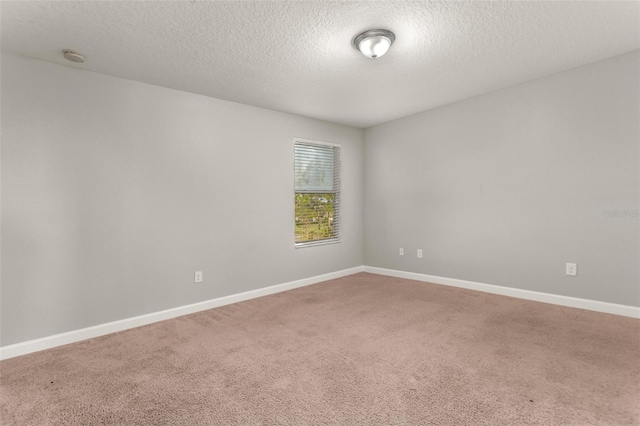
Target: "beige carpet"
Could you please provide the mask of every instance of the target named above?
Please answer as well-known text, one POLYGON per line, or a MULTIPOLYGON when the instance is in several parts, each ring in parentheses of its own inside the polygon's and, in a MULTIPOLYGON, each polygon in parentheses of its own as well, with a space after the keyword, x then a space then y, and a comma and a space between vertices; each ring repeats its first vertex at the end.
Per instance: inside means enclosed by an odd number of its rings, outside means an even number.
POLYGON ((2 425, 81 424, 177 424, 181 425, 220 424, 264 425, 279 424, 490 425, 537 424, 640 424, 640 320, 526 301, 436 285, 363 273, 147 326, 0 362, 0 417, 2 425))

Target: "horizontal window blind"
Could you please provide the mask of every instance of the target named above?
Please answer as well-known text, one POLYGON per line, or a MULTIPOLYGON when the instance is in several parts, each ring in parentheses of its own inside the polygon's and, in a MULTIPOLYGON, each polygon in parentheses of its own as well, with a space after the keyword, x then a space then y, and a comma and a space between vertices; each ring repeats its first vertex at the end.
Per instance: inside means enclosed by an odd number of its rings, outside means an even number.
POLYGON ((332 192, 335 190, 334 181, 334 175, 336 171, 335 158, 335 153, 336 147, 331 146, 309 145, 296 143, 295 148, 295 188, 297 192, 332 192))
POLYGON ((295 166, 294 170, 295 184, 295 244, 299 246, 338 241, 340 226, 340 150, 339 146, 318 143, 302 142, 295 142, 294 146, 295 154, 295 166))

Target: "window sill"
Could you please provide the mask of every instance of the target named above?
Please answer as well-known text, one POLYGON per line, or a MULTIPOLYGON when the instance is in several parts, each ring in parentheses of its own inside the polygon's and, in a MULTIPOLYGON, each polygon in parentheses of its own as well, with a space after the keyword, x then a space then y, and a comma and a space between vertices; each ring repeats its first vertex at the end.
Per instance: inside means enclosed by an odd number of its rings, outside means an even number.
POLYGON ((295 243, 295 247, 296 249, 301 248, 311 247, 315 246, 333 244, 339 243, 341 242, 339 238, 335 238, 337 239, 332 239, 313 241, 297 243, 295 243))

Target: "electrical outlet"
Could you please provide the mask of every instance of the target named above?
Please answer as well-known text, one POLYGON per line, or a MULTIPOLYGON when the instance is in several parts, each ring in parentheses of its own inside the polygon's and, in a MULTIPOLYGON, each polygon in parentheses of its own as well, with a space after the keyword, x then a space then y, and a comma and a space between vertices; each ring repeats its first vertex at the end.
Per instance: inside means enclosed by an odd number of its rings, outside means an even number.
POLYGON ((194 282, 197 283, 202 283, 203 281, 203 272, 201 271, 196 271, 194 275, 194 282))
POLYGON ((418 249, 417 252, 417 258, 421 258, 419 259, 423 258, 423 253, 422 249, 418 249))
POLYGON ((399 248, 399 254, 400 256, 404 256, 404 250, 403 248, 399 248))
POLYGON ((566 275, 572 276, 576 276, 577 274, 577 264, 575 263, 566 263, 566 275))

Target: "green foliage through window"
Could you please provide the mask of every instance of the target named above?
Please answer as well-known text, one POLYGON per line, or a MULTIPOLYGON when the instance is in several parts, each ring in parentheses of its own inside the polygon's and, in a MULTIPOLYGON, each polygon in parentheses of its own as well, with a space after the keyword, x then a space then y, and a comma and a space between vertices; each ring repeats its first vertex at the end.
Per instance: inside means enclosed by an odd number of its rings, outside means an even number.
POLYGON ((296 193, 295 196, 295 243, 335 238, 334 237, 334 217, 335 211, 334 198, 334 194, 322 193, 296 193))

